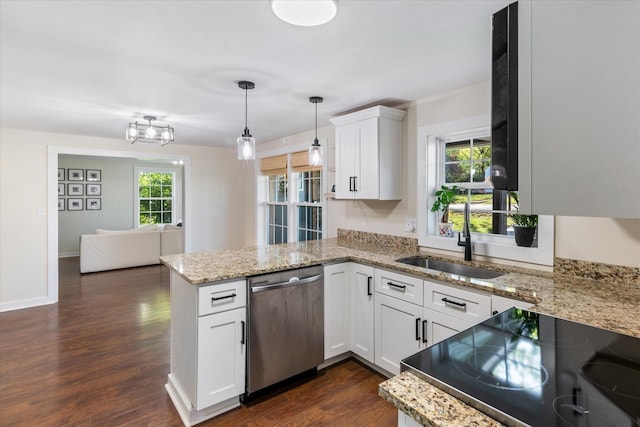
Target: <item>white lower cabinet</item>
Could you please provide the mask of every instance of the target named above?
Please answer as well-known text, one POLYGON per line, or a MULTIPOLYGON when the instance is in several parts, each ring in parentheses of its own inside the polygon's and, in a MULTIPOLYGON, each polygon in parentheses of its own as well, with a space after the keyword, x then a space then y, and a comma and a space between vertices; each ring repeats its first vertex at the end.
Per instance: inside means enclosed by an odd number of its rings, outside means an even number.
POLYGON ((246 280, 239 280, 213 283, 198 286, 190 284, 176 273, 171 271, 171 313, 170 344, 171 364, 166 389, 175 407, 185 426, 192 426, 240 405, 239 396, 243 394, 245 389, 246 346, 246 280))
POLYGON ((425 342, 425 348, 436 344, 472 326, 474 324, 460 319, 425 308, 423 312, 423 318, 427 320, 427 326, 423 333, 425 342))
POLYGON ((371 363, 375 363, 374 354, 374 271, 373 267, 352 263, 351 266, 351 351, 371 363))
POLYGON ((199 318, 198 323, 197 389, 196 394, 196 409, 200 410, 217 403, 243 394, 245 387, 245 363, 246 359, 245 330, 246 308, 241 308, 233 310, 205 316, 199 318))
POLYGON ((400 374, 400 361, 422 349, 422 331, 423 307, 380 293, 375 293, 375 312, 374 316, 375 328, 375 364, 395 375, 400 374))
POLYGON ((324 266, 324 334, 325 338, 324 355, 325 360, 349 351, 351 347, 351 325, 350 327, 351 313, 350 300, 352 289, 351 291, 350 263, 338 263, 324 266))

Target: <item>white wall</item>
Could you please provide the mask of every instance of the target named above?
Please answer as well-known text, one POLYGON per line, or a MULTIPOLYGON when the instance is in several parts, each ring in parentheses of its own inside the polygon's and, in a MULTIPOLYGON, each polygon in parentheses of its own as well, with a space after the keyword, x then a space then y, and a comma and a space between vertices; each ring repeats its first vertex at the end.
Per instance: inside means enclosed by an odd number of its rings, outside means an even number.
MULTIPOLYGON (((234 149, 217 148, 175 144, 170 144, 164 147, 141 143, 130 145, 121 140, 37 132, 0 128, 0 310, 54 302, 58 295, 51 295, 48 259, 48 216, 55 215, 57 225, 57 210, 47 212, 49 204, 48 192, 48 147, 61 147, 65 150, 94 150, 98 153, 129 152, 133 158, 140 154, 162 158, 169 155, 189 159, 191 176, 184 179, 191 187, 190 212, 185 212, 185 217, 190 217, 190 222, 185 224, 188 251, 202 251, 223 248, 237 248, 246 245, 245 232, 256 234, 245 225, 246 198, 241 195, 255 190, 253 170, 239 164, 234 149)), ((52 193, 51 200, 57 200, 57 193, 52 193)))
MULTIPOLYGON (((79 252, 79 235, 94 233, 96 228, 116 230, 130 229, 136 226, 134 215, 134 204, 135 200, 134 189, 135 178, 134 167, 150 167, 175 171, 176 201, 174 208, 174 224, 182 217, 182 167, 168 161, 164 163, 144 161, 126 158, 112 158, 89 156, 60 155, 58 161, 58 167, 64 168, 67 175, 69 168, 82 169, 96 169, 101 170, 101 182, 95 183, 101 185, 101 210, 86 210, 86 204, 83 211, 70 211, 66 210, 58 212, 58 250, 60 256, 77 256, 79 252)), ((85 181, 77 182, 86 187, 87 182, 85 176, 85 181)), ((70 181, 64 180, 66 190, 70 181)), ((67 195, 61 197, 65 200, 72 196, 67 195)), ((81 197, 86 201, 87 195, 81 197)))
POLYGON ((640 219, 626 219, 583 217, 556 217, 556 257, 640 268, 640 219))

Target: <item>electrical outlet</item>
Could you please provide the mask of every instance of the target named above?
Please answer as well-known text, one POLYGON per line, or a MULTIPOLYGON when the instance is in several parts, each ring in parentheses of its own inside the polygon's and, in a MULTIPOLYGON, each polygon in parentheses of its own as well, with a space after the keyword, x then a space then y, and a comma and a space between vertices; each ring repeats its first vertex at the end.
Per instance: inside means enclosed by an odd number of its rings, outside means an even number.
POLYGON ((412 218, 410 218, 405 220, 405 231, 408 232, 415 232, 416 230, 416 220, 412 218))

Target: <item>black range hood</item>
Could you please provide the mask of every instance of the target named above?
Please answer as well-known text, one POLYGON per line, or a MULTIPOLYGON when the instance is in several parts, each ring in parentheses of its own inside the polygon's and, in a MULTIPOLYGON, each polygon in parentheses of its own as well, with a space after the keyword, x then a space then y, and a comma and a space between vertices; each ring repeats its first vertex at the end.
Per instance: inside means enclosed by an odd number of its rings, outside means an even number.
POLYGON ((491 169, 491 178, 494 189, 514 191, 518 190, 518 48, 517 44, 518 40, 518 2, 511 4, 493 15, 492 24, 492 56, 491 117, 492 162, 491 169))

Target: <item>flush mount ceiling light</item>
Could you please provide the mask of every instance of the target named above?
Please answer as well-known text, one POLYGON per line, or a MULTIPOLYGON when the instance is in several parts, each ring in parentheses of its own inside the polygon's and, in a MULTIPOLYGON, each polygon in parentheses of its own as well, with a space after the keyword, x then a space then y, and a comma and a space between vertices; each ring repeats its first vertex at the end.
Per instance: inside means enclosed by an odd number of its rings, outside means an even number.
POLYGON ((245 127, 242 136, 237 138, 238 156, 238 160, 251 160, 255 158, 255 140, 252 136, 247 126, 247 90, 255 88, 255 83, 248 81, 239 81, 238 86, 245 91, 245 127))
POLYGON ((309 101, 315 105, 315 137, 314 142, 309 148, 309 164, 315 166, 321 166, 323 157, 323 151, 317 137, 317 104, 323 102, 323 97, 314 96, 309 98, 309 101))
POLYGON ((332 20, 337 15, 337 0, 271 0, 271 7, 276 16, 287 23, 300 26, 315 26, 324 24, 332 20))
POLYGON ((162 146, 174 141, 174 130, 170 125, 165 126, 153 125, 151 122, 156 120, 156 116, 143 116, 144 120, 148 120, 148 124, 140 123, 137 122, 129 124, 125 136, 126 140, 132 144, 138 141, 143 142, 160 144, 162 146))

